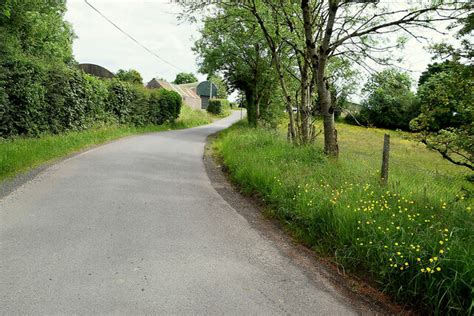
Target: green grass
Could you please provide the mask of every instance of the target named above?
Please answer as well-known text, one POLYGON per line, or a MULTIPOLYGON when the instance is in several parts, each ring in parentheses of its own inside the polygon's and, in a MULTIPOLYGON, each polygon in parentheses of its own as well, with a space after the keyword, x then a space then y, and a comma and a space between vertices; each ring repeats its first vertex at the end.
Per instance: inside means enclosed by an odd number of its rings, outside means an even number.
POLYGON ((44 163, 84 149, 90 146, 101 144, 108 141, 131 135, 151 132, 155 132, 173 129, 189 128, 210 123, 219 118, 204 111, 198 110, 194 110, 186 106, 182 106, 180 117, 179 117, 174 124, 166 124, 158 126, 154 125, 139 127, 123 126, 109 126, 76 132, 71 132, 59 135, 48 135, 38 138, 17 138, 0 141, 0 181, 40 165, 44 163))
POLYGON ((453 165, 419 144, 405 138, 408 135, 391 131, 390 179, 388 188, 380 185, 379 174, 384 130, 369 129, 342 124, 337 124, 341 151, 339 160, 328 159, 322 152, 322 138, 316 145, 296 147, 286 142, 285 132, 250 128, 244 123, 239 123, 221 134, 213 144, 214 151, 223 159, 233 180, 239 184, 243 191, 261 196, 268 204, 269 214, 281 220, 296 238, 308 244, 343 267, 345 271, 365 277, 400 302, 409 302, 427 314, 473 314, 474 253, 473 184, 466 180, 467 170, 453 165))

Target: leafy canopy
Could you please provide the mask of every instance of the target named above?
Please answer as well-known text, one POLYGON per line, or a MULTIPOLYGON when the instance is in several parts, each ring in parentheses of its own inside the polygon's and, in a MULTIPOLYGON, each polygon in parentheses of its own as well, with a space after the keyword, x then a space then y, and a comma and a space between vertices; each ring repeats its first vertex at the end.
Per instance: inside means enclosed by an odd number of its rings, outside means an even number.
POLYGON ((138 84, 143 85, 143 79, 141 75, 138 71, 133 69, 127 70, 126 70, 121 69, 117 71, 116 76, 119 80, 127 82, 134 84, 138 84))
POLYGON ((441 153, 444 158, 456 164, 474 169, 474 92, 472 88, 474 84, 474 66, 453 62, 450 67, 432 75, 419 87, 418 94, 421 105, 421 114, 409 123, 412 129, 419 132, 420 140, 429 147, 441 153))
POLYGON ((393 129, 401 129, 405 130, 409 129, 409 122, 419 114, 417 99, 412 91, 411 93, 411 79, 406 73, 400 72, 395 69, 387 69, 383 71, 373 74, 363 88, 363 92, 368 96, 361 104, 362 108, 359 114, 358 120, 364 123, 378 127, 393 129))
POLYGON ((186 73, 182 72, 177 74, 175 80, 172 82, 175 84, 183 84, 197 82, 198 80, 194 74, 192 73, 186 73))

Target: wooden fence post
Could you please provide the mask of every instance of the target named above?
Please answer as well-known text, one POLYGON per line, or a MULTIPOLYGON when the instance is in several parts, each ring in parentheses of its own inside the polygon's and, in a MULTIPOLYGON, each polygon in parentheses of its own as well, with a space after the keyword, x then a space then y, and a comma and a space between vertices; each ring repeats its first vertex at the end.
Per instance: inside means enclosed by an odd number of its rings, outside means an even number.
POLYGON ((390 142, 390 135, 385 133, 384 137, 383 154, 382 158, 381 177, 381 182, 383 185, 387 185, 388 183, 389 169, 389 162, 390 142))

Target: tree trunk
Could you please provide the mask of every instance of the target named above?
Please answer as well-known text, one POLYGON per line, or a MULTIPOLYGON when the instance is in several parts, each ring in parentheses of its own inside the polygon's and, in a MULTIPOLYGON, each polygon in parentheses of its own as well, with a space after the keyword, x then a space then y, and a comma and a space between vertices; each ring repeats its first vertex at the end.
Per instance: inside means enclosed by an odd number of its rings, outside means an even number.
POLYGON ((335 19, 338 7, 338 0, 328 0, 329 8, 328 18, 324 36, 318 51, 314 50, 312 55, 313 67, 316 74, 316 78, 318 94, 320 100, 321 110, 324 122, 324 150, 327 155, 337 157, 339 153, 339 149, 337 139, 337 132, 335 127, 334 112, 334 108, 332 102, 331 94, 325 73, 329 54, 329 45, 334 27, 335 19))
POLYGON ((301 144, 307 144, 312 141, 311 132, 311 120, 310 116, 311 114, 309 109, 311 100, 309 93, 308 75, 308 71, 309 65, 305 60, 302 65, 301 78, 301 82, 300 86, 301 90, 301 99, 299 109, 299 113, 300 132, 299 139, 301 144))
POLYGON ((317 85, 321 108, 324 124, 324 151, 327 155, 337 157, 339 153, 339 149, 337 139, 337 132, 335 126, 334 109, 332 105, 331 98, 331 94, 328 88, 326 81, 324 77, 324 73, 322 69, 318 69, 318 76, 317 85))
POLYGON ((313 31, 312 19, 309 4, 309 0, 301 0, 301 7, 304 25, 305 45, 304 57, 301 64, 301 124, 302 142, 306 144, 312 142, 314 139, 313 134, 314 126, 311 122, 311 108, 312 92, 310 76, 312 68, 312 56, 315 51, 315 45, 312 39, 313 31))
POLYGON ((255 127, 257 126, 257 115, 254 92, 250 90, 246 90, 245 93, 246 98, 247 116, 248 122, 250 126, 255 127))
POLYGON ((339 153, 339 150, 337 138, 337 131, 335 127, 334 113, 322 116, 324 117, 324 152, 328 155, 332 156, 337 157, 339 153))

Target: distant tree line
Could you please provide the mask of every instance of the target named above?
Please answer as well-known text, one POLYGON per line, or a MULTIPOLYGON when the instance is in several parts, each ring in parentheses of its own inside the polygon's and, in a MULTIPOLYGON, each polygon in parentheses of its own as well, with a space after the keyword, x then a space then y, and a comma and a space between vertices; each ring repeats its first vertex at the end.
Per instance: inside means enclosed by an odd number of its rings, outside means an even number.
MULTIPOLYGON (((472 62, 472 45, 466 45, 467 39, 463 39, 461 49, 443 45, 435 45, 434 50, 436 54, 449 54, 449 58, 440 63, 436 62, 429 65, 427 69, 420 75, 416 96, 411 90, 412 83, 408 75, 392 68, 373 74, 362 90, 368 96, 363 100, 359 113, 353 116, 346 116, 347 122, 391 129, 398 129, 415 132, 415 137, 432 149, 438 151, 444 158, 453 163, 474 170, 474 66, 472 62)), ((461 21, 462 27, 459 36, 469 35, 473 29, 473 13, 470 18, 461 21)))

